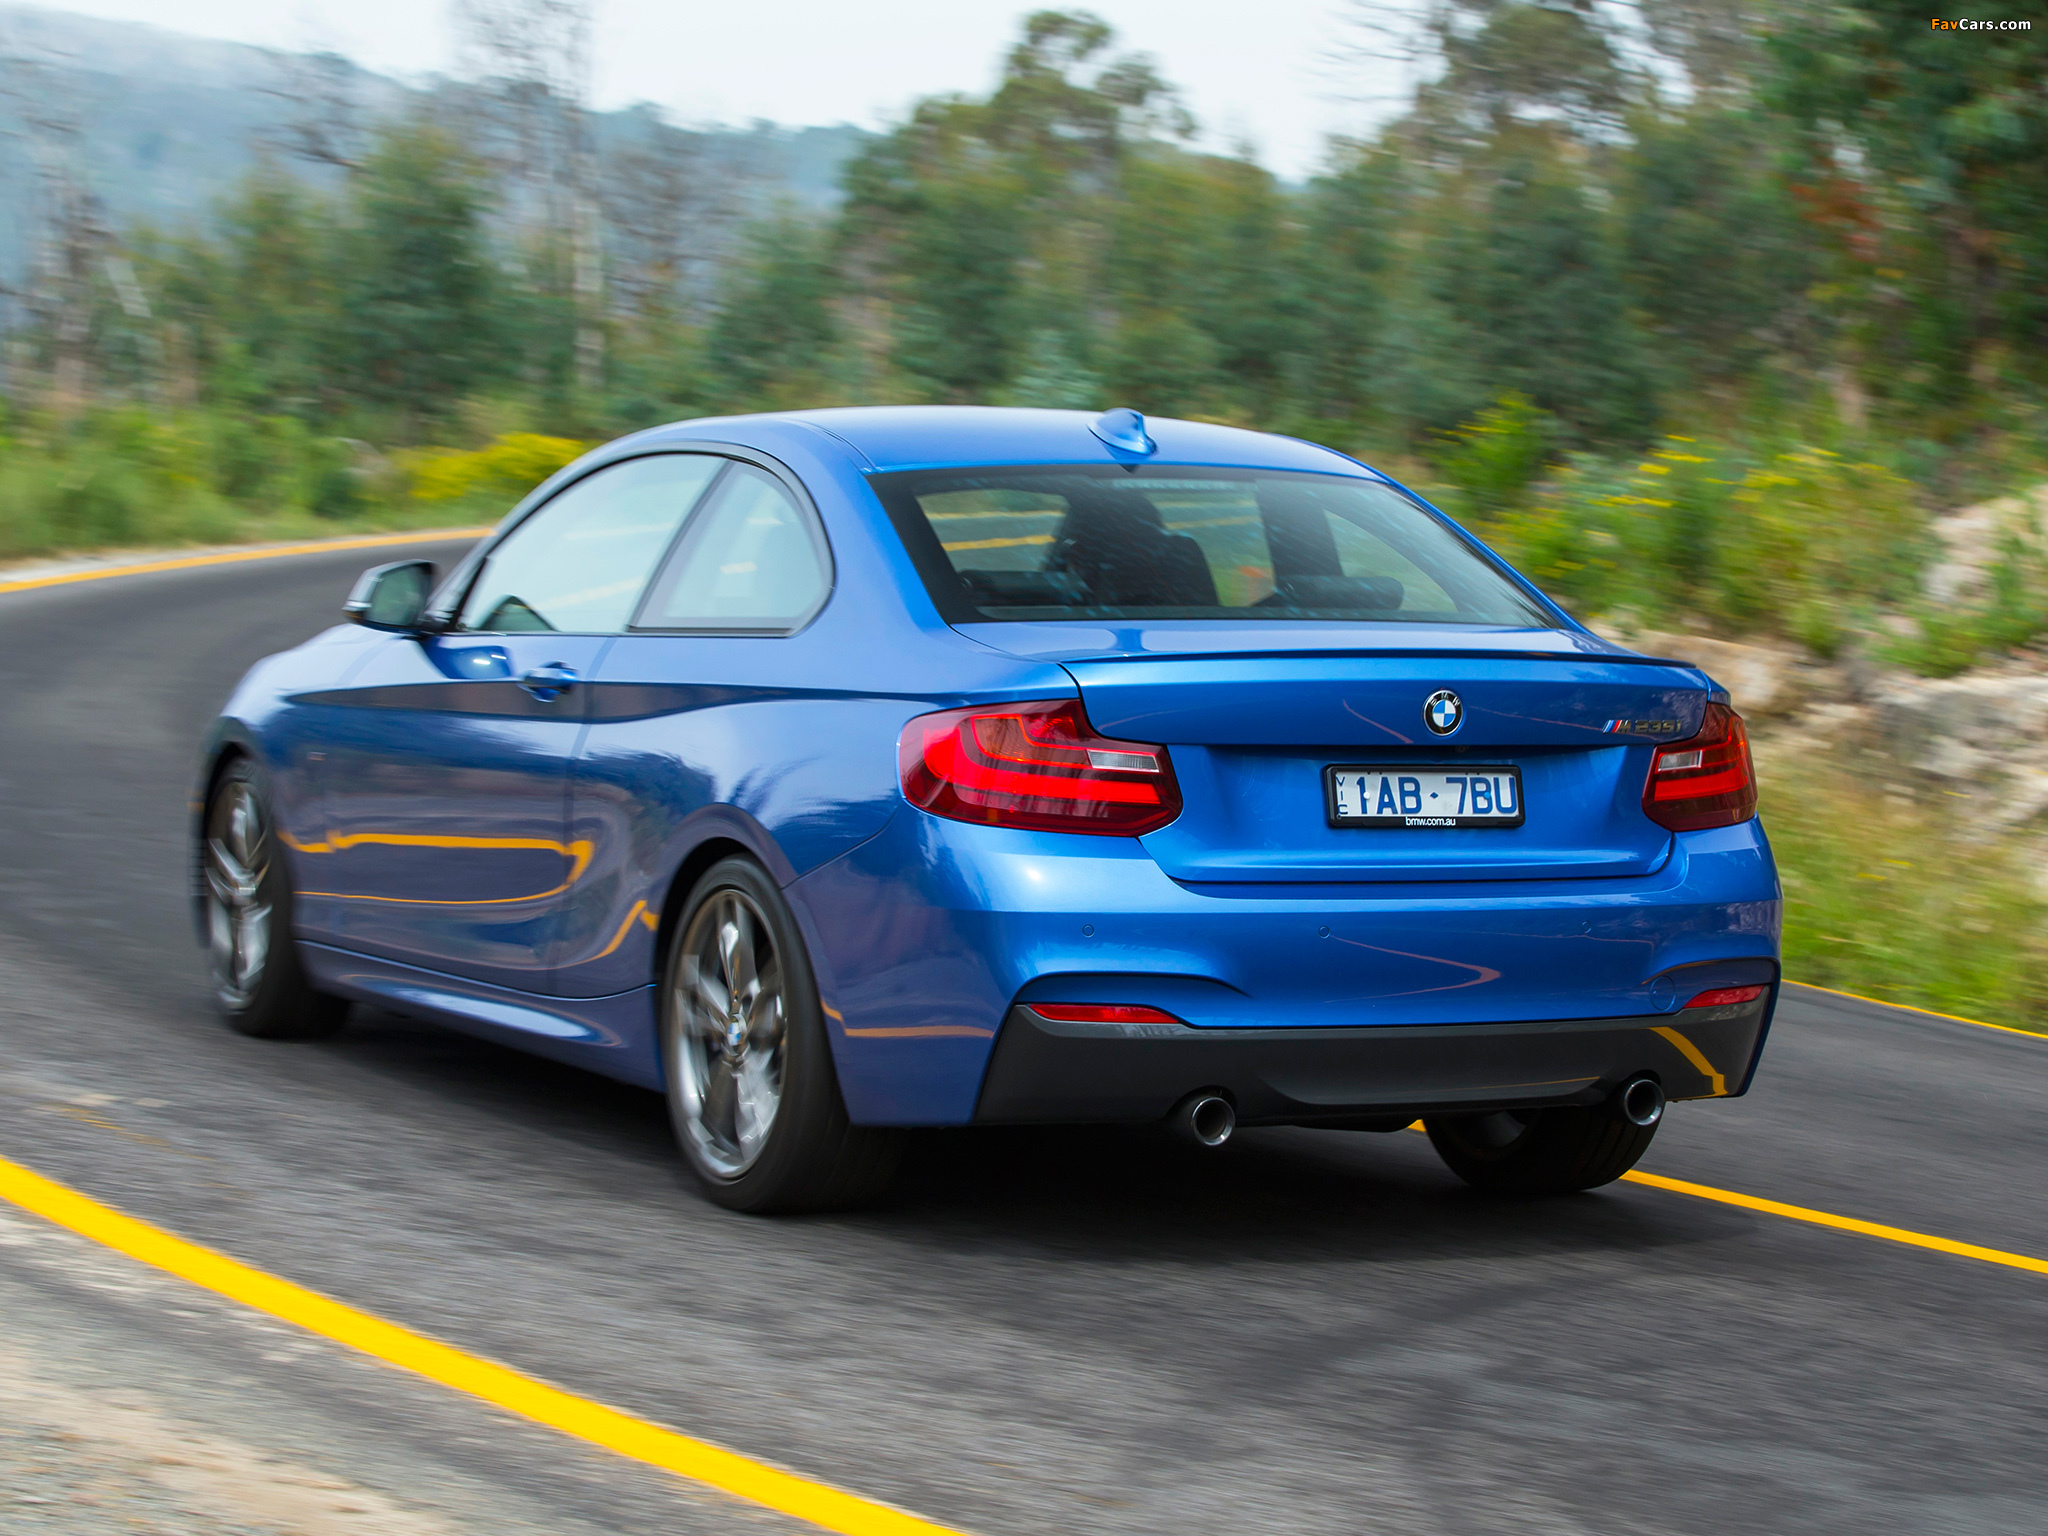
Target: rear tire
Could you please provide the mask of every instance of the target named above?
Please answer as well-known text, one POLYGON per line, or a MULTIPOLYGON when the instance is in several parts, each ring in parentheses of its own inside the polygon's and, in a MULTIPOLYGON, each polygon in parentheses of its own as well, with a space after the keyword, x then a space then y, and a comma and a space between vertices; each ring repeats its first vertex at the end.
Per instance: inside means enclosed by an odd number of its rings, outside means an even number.
POLYGON ((665 960, 662 1012, 663 1061, 672 1125, 686 1160, 710 1199, 726 1208, 753 1213, 846 1208, 870 1202, 885 1192, 901 1159, 907 1132, 851 1125, 839 1090, 813 974, 793 915, 772 880, 751 860, 730 857, 710 869, 693 889, 665 960))
POLYGON ((1469 1184, 1491 1193, 1524 1196, 1560 1195, 1612 1183, 1636 1164, 1651 1143, 1657 1126, 1635 1126, 1602 1106, 1460 1116, 1429 1116, 1425 1123, 1427 1134, 1447 1166, 1469 1184))
POLYGON ((276 830, 267 782, 258 764, 240 757, 219 776, 209 800, 199 854, 211 974, 216 1000, 228 1027, 251 1037, 276 1040, 321 1038, 335 1033, 347 1019, 348 1001, 316 990, 307 978, 293 935, 291 884, 276 830))

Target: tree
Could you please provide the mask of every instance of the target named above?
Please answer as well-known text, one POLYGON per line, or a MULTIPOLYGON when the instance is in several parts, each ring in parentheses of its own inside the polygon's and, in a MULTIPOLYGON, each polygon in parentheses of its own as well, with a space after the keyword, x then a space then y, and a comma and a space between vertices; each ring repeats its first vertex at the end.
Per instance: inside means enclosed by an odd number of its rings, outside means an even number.
POLYGON ((1624 61, 1616 15, 1587 0, 1424 0, 1419 6, 1382 0, 1351 0, 1352 55, 1362 59, 1395 59, 1421 78, 1403 128, 1419 150, 1455 156, 1459 147, 1481 143, 1514 124, 1549 123, 1582 140, 1601 143, 1619 137, 1627 105, 1644 87, 1639 74, 1624 61))
POLYGON ((663 121, 654 108, 642 105, 627 112, 623 130, 603 145, 601 201, 605 224, 610 289, 618 311, 639 323, 659 325, 704 308, 721 267, 742 255, 732 238, 759 179, 754 165, 730 145, 715 147, 703 135, 687 132, 663 121))
MULTIPOLYGON (((537 202, 540 219, 550 238, 566 247, 575 326, 574 354, 576 387, 589 399, 601 389, 605 346, 603 244, 598 161, 590 118, 591 0, 456 0, 454 13, 460 49, 481 85, 479 96, 501 173, 537 202)), ((531 212, 522 198, 518 213, 531 212)))
POLYGON ((1395 235, 1406 213, 1408 190, 1402 174, 1402 157, 1385 143, 1338 145, 1332 169, 1309 186, 1298 266, 1307 319, 1302 328, 1299 389, 1308 412, 1322 418, 1356 418, 1387 405, 1385 382, 1373 365, 1385 339, 1396 260, 1395 235))
POLYGON ((0 60, 5 94, 12 97, 35 160, 40 197, 34 229, 31 273, 21 297, 30 327, 49 357, 48 398, 59 416, 71 416, 86 407, 92 391, 93 323, 102 266, 113 248, 113 234, 87 170, 85 123, 73 92, 43 60, 19 55, 0 60))
POLYGON ((709 340, 712 364, 740 404, 772 407, 817 403, 839 333, 831 308, 837 285, 831 262, 830 233, 787 213, 753 230, 743 258, 730 275, 709 340))
POLYGON ((1016 304, 1030 223, 1023 182, 1014 163, 986 154, 983 113, 964 101, 949 100, 920 104, 911 121, 863 154, 848 170, 847 232, 856 266, 874 274, 893 306, 892 351, 896 365, 937 399, 983 400, 1009 377, 1023 329, 1016 304))
POLYGON ((1058 339, 1058 350, 1085 372, 1092 360, 1093 340, 1115 322, 1103 309, 1103 275, 1116 203, 1136 150, 1161 134, 1186 135, 1192 124, 1147 59, 1109 53, 1114 37, 1107 25, 1085 12, 1046 12, 1028 16, 997 89, 985 102, 951 96, 920 102, 908 121, 857 158, 847 171, 843 247, 851 277, 889 305, 892 356, 897 367, 934 399, 988 400, 1047 355, 1047 333, 1058 339))
POLYGON ((1620 155, 1616 185, 1630 298, 1652 337, 1664 385, 1676 391, 1707 384, 1736 389, 1774 354, 1816 353, 1816 324, 1806 295, 1819 276, 1793 202, 1774 166, 1767 125, 1752 112, 1703 106, 1682 113, 1641 113, 1632 121, 1633 143, 1620 155))
POLYGON ((1438 301, 1457 317, 1445 340, 1467 350, 1490 395, 1515 390, 1560 420, 1580 443, 1639 439, 1655 421, 1655 406, 1612 245, 1585 188, 1541 136, 1513 134, 1495 147, 1497 160, 1474 169, 1447 209, 1456 219, 1442 238, 1434 279, 1438 301))
POLYGON ((1776 70, 1769 98, 1800 129, 1794 186, 1813 228, 1832 246, 1839 276, 1873 320, 1859 329, 1867 377, 1874 386, 1920 406, 1954 404, 1969 392, 1980 364, 2041 371, 2039 360, 2048 353, 2048 31, 1964 35, 1935 29, 1903 0, 1846 0, 1842 5, 1796 18, 1769 39, 1776 70))
POLYGON ((437 419, 487 376, 494 362, 492 267, 483 236, 484 195, 475 163, 445 131, 429 123, 409 120, 382 128, 351 181, 340 328, 356 394, 368 403, 394 408, 413 424, 437 419))

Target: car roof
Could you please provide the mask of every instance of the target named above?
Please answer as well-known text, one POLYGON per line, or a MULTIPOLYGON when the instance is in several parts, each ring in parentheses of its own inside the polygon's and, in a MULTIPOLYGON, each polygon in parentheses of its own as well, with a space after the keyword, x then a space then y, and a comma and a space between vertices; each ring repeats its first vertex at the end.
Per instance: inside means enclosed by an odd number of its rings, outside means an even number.
POLYGON ((1299 440, 1222 425, 1167 418, 1147 418, 1146 425, 1158 449, 1144 459, 1112 449, 1089 430, 1098 412, 973 406, 897 406, 842 408, 698 419, 655 430, 638 439, 709 438, 744 444, 759 433, 763 448, 783 424, 800 423, 838 439, 873 471, 1003 464, 1152 462, 1227 467, 1293 469, 1384 478, 1344 454, 1299 440))

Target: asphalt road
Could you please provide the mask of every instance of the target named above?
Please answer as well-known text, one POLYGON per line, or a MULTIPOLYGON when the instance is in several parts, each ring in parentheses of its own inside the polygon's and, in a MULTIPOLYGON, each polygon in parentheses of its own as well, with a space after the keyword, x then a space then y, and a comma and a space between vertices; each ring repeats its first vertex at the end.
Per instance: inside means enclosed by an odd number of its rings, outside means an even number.
MULTIPOLYGON (((333 1042, 280 1046, 236 1038, 213 1020, 184 901, 184 805, 201 728, 244 665, 325 625, 365 555, 349 552, 0 595, 0 1153, 247 1262, 635 1413, 986 1536, 1050 1532, 1177 1533, 2040 1532, 2048 1528, 2048 1279, 1632 1185, 1537 1205, 1492 1202, 1462 1188, 1418 1136, 1256 1131, 1211 1154, 1139 1133, 931 1134, 887 1207, 853 1216, 763 1221, 720 1212, 692 1192, 653 1096, 389 1016, 362 1015, 333 1042)), ((0 1525, 9 1529, 443 1532, 735 1532, 792 1523, 570 1441, 220 1302, 0 1206, 0 1525)), ((1643 1166, 1654 1172, 2023 1253, 2048 1254, 2048 1041, 1794 992, 1745 1101, 1676 1107, 1643 1166)))

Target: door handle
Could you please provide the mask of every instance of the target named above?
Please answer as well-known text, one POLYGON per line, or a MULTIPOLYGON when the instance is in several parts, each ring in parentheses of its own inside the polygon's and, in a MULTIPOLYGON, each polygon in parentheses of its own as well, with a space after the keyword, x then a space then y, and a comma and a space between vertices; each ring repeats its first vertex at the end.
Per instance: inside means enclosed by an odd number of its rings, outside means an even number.
POLYGON ((518 681, 518 686, 542 703, 552 702, 571 690, 578 682, 578 674, 565 664, 553 663, 528 670, 518 681))

